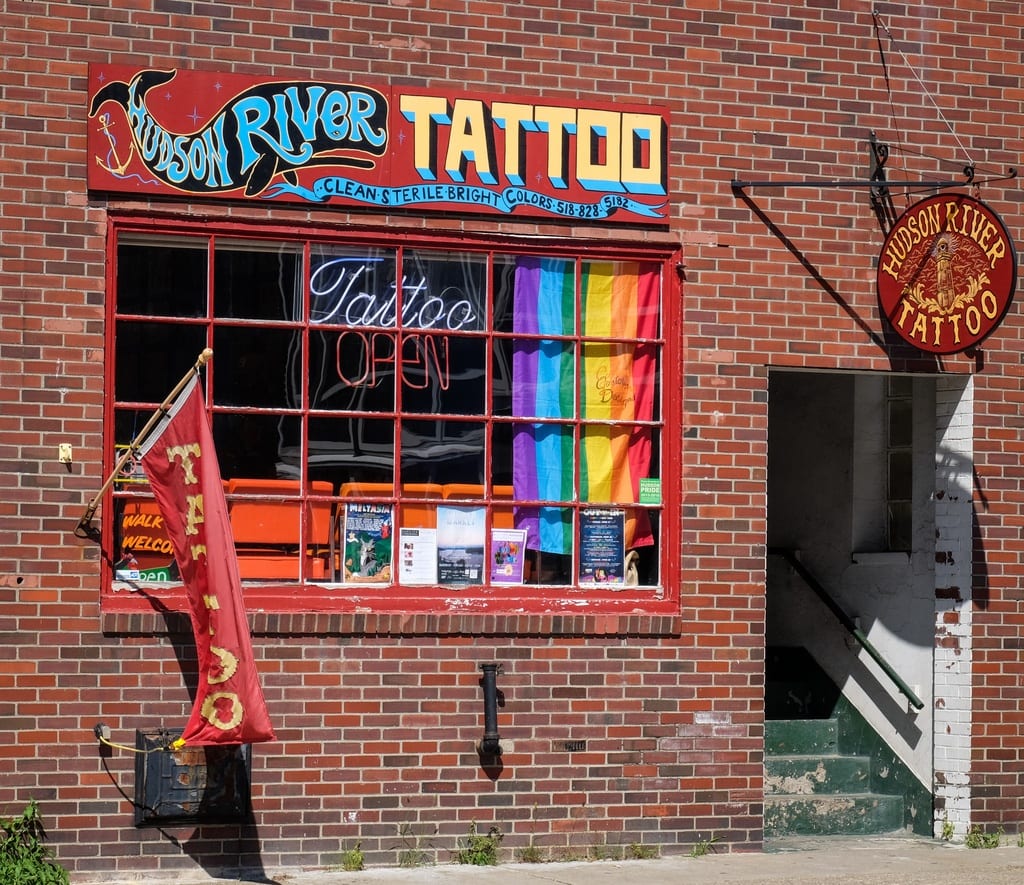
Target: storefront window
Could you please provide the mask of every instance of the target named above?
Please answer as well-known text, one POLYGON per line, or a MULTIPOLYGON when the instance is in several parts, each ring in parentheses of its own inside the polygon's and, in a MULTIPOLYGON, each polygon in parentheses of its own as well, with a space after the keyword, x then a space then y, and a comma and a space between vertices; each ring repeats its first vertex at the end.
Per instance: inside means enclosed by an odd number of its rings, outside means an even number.
MULTIPOLYGON (((611 591, 650 595, 663 585, 661 548, 663 451, 664 261, 488 250, 453 250, 399 241, 388 246, 216 235, 155 235, 119 230, 113 279, 113 431, 117 447, 127 445, 201 349, 212 346, 215 357, 206 369, 208 401, 243 583, 249 588, 284 587, 368 600, 394 593, 573 594, 611 591)), ((115 485, 112 532, 119 557, 112 585, 175 583, 175 568, 143 472, 129 466, 115 485)))

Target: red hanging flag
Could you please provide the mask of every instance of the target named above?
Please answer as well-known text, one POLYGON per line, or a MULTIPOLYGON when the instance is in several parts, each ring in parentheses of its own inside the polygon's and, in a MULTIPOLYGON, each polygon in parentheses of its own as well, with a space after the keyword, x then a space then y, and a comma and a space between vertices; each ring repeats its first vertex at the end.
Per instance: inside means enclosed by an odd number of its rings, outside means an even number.
POLYGON ((198 654, 199 682, 191 717, 177 746, 225 745, 271 741, 275 739, 255 665, 225 496, 209 422, 196 373, 169 407, 166 423, 140 446, 141 462, 161 512, 187 594, 198 654))

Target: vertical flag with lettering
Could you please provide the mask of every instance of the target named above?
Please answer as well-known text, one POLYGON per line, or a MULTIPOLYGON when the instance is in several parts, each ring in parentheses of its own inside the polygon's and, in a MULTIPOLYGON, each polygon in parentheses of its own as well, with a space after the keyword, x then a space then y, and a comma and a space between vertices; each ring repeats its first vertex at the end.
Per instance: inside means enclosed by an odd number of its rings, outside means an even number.
POLYGON ((275 739, 254 661, 226 502, 209 422, 196 373, 171 405, 165 423, 140 446, 141 462, 161 512, 187 593, 198 655, 199 681, 192 714, 177 745, 203 746, 263 742, 275 739))

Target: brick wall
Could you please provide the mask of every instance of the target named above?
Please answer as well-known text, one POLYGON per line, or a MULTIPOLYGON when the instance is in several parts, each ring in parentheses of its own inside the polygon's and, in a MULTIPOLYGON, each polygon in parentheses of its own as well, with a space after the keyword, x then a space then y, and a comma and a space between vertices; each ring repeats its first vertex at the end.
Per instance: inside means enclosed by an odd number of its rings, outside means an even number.
MULTIPOLYGON (((38 799, 61 860, 79 874, 193 866, 328 864, 359 840, 372 862, 393 862, 411 845, 445 861, 470 825, 503 821, 505 858, 532 841, 555 856, 582 856, 637 841, 677 854, 714 834, 732 849, 756 849, 761 841, 765 500, 768 366, 975 374, 974 501, 973 655, 972 820, 1013 830, 1020 800, 1020 600, 1021 322, 1015 309, 980 352, 932 361, 891 337, 876 307, 873 264, 883 239, 862 189, 730 189, 730 179, 865 178, 868 134, 909 149, 890 160, 892 179, 956 176, 969 153, 984 178, 1019 162, 1022 11, 1016 2, 873 3, 847 0, 793 4, 693 0, 681 5, 594 2, 329 4, 208 4, 171 0, 114 6, 7 0, 0 23, 0 201, 0 637, 0 813, 38 799), (100 617, 98 550, 70 533, 101 479, 106 208, 180 214, 190 208, 90 198, 85 189, 85 65, 98 60, 383 82, 641 101, 670 105, 673 213, 668 237, 682 242, 686 255, 683 459, 664 480, 685 492, 680 613, 666 623, 608 622, 598 616, 532 621, 496 615, 443 624, 426 617, 373 626, 303 619, 257 623, 256 650, 281 741, 254 750, 254 825, 135 831, 131 825, 132 758, 99 755, 91 728, 102 719, 125 741, 137 727, 183 722, 189 706, 190 641, 177 624, 100 617), (501 771, 483 770, 471 748, 482 728, 478 662, 503 661, 499 726, 508 746, 501 771), (903 52, 884 42, 893 97, 888 96, 871 14, 876 4, 903 52), (70 470, 55 461, 62 441, 75 447, 70 470), (584 750, 566 751, 565 740, 586 741, 584 750)), ((1021 196, 1017 183, 991 183, 980 192, 1019 236, 1021 196)), ((431 226, 570 236, 563 225, 430 219, 431 226)), ((266 217, 262 208, 217 209, 241 219, 266 217)), ((274 220, 301 223, 308 213, 286 208, 274 220)), ((386 221, 334 212, 338 224, 386 221)))

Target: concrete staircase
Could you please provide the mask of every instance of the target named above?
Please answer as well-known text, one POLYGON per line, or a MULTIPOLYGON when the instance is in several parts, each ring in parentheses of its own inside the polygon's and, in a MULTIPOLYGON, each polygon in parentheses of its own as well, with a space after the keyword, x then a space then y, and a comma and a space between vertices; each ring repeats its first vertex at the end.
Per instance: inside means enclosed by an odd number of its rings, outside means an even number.
POLYGON ((766 650, 765 807, 765 837, 792 835, 882 834, 900 830, 931 836, 933 823, 932 796, 880 736, 847 701, 805 648, 769 646, 766 650))
POLYGON ((837 718, 817 719, 766 720, 765 773, 765 836, 850 834, 855 835, 888 833, 904 828, 904 795, 886 795, 872 790, 872 761, 871 756, 842 752, 839 722, 837 718))

